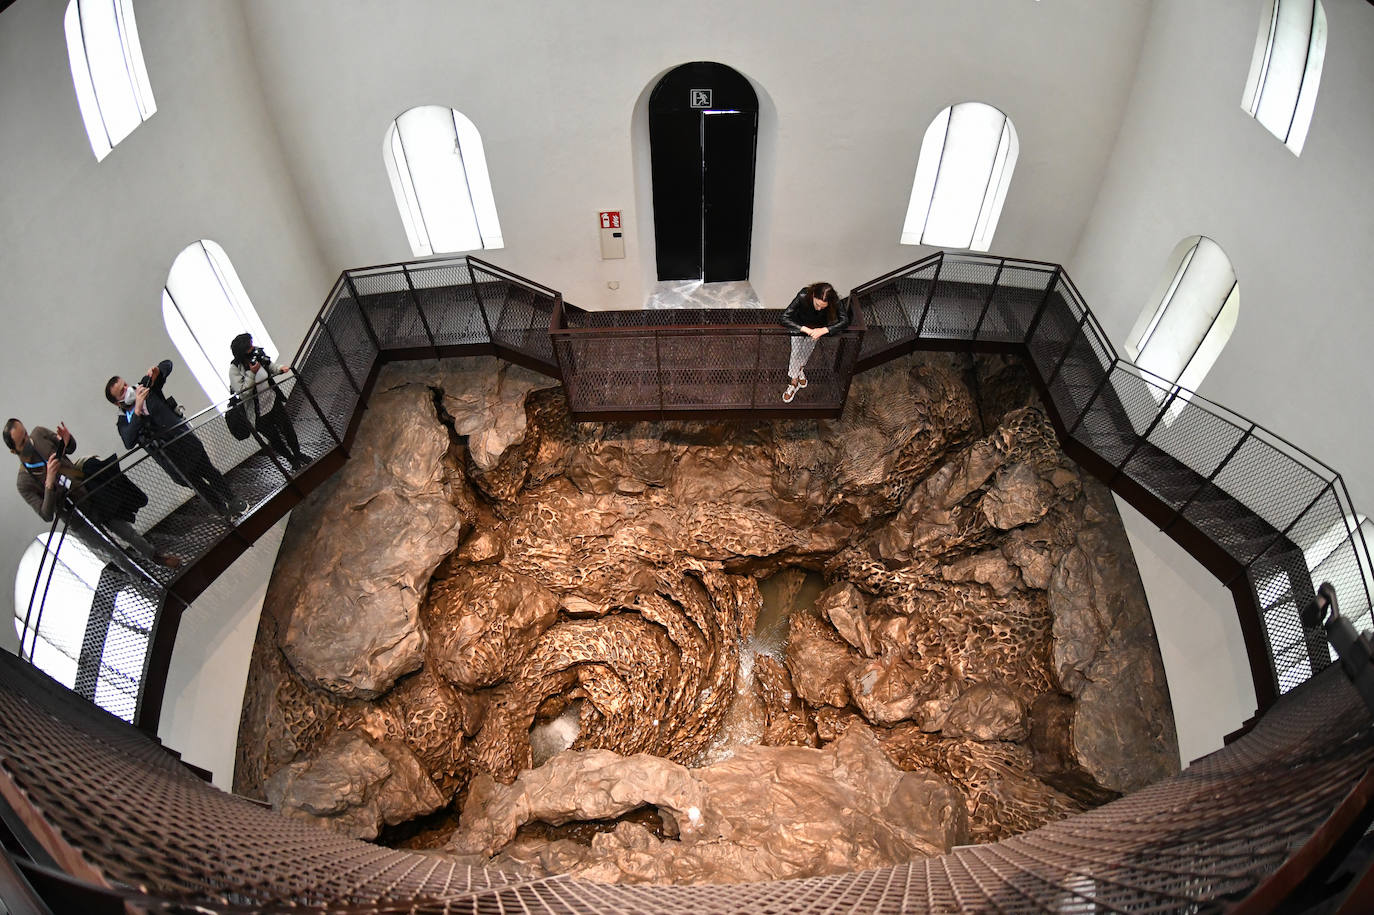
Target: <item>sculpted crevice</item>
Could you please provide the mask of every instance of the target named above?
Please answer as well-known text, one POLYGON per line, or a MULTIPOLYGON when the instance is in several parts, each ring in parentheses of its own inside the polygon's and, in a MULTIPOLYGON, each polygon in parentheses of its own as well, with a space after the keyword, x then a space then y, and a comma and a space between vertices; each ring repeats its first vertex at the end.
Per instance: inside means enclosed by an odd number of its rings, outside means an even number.
POLYGON ((1019 364, 998 358, 918 355, 856 377, 843 418, 825 422, 577 424, 548 380, 492 359, 389 365, 380 376, 347 465, 294 512, 265 604, 242 716, 235 790, 354 836, 386 838, 533 873, 568 872, 594 880, 675 882, 761 880, 878 866, 1023 832, 1139 787, 1177 770, 1177 751, 1163 669, 1138 575, 1110 493, 1065 458, 1019 364))

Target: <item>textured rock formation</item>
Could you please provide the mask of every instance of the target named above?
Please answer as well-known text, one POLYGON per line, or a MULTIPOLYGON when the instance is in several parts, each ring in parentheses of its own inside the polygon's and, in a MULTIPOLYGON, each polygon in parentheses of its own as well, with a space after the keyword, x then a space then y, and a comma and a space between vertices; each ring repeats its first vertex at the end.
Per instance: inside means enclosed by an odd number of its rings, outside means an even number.
POLYGON ((384 370, 347 466, 294 513, 264 610, 241 722, 236 789, 361 836, 436 808, 463 811, 454 848, 534 873, 570 872, 602 880, 754 880, 872 866, 939 851, 955 841, 990 841, 1036 827, 1145 784, 1177 767, 1167 690, 1142 591, 1110 495, 1067 461, 1015 362, 922 355, 856 377, 844 416, 835 422, 572 424, 560 392, 525 371, 476 362, 414 363, 384 370))
POLYGON ((568 872, 585 878, 629 882, 726 882, 776 879, 881 866, 944 852, 968 839, 968 822, 962 796, 933 772, 902 772, 888 760, 871 733, 859 728, 824 749, 745 747, 728 761, 692 770, 654 756, 623 757, 606 751, 565 752, 506 788, 483 776, 475 781, 449 849, 484 859, 505 850, 522 825, 536 820, 555 825, 575 820, 608 820, 648 804, 659 810, 666 839, 624 823, 587 846, 563 841, 552 847, 517 846, 496 861, 516 863, 536 871, 568 872))
POLYGON ((373 394, 367 426, 361 430, 354 447, 365 459, 353 463, 304 508, 298 536, 283 548, 292 561, 279 565, 265 611, 281 621, 280 647, 294 669, 308 682, 348 698, 374 698, 385 693, 399 677, 422 666, 426 635, 419 622, 419 608, 434 569, 458 544, 469 526, 471 500, 462 476, 444 461, 450 446, 448 433, 437 421, 431 391, 418 385, 404 385, 373 394))
POLYGON ((446 803, 412 752, 403 744, 391 741, 376 745, 363 735, 339 733, 330 738, 312 759, 295 763, 278 770, 266 784, 266 795, 275 808, 285 813, 319 821, 339 832, 362 839, 375 839, 383 825, 394 825, 434 811, 446 803))
POLYGON ((491 686, 507 678, 529 652, 539 635, 555 622, 560 604, 554 594, 528 578, 491 565, 476 565, 435 584, 426 607, 426 629, 431 635, 430 655, 442 675, 460 689, 474 690, 491 686))
POLYGON ((1050 609, 1054 616, 1054 665, 1061 687, 1077 700, 1071 728, 1073 759, 1101 787, 1123 793, 1176 772, 1177 745, 1167 690, 1150 615, 1142 601, 1128 599, 1140 577, 1110 494, 1096 481, 1085 481, 1086 496, 1075 542, 1058 563, 1049 586, 1050 609), (1141 755, 1138 746, 1158 746, 1157 752, 1141 755), (1134 690, 1123 689, 1121 684, 1133 684, 1134 690))
POLYGON ((764 731, 760 743, 770 746, 816 746, 817 740, 815 727, 808 714, 806 705, 796 693, 786 667, 774 658, 762 654, 754 659, 753 673, 758 685, 764 716, 764 731))

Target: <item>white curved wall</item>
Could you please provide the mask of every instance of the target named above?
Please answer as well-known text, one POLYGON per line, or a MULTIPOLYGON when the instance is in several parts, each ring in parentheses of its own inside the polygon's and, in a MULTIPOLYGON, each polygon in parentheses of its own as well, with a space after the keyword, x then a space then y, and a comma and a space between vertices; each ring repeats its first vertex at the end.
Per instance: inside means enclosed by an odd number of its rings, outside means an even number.
MULTIPOLYGON (((138 27, 159 110, 97 164, 78 113, 64 38, 62 0, 21 0, 0 13, 0 224, 0 297, 7 357, 0 360, 0 412, 34 425, 69 424, 83 454, 123 451, 100 386, 112 374, 131 374, 175 353, 160 320, 161 287, 178 252, 197 238, 212 237, 232 252, 240 277, 274 335, 293 350, 335 277, 322 258, 262 99, 239 4, 137 0, 138 27)), ((24 546, 42 524, 6 482, 0 500, 0 580, 11 581, 24 546)), ((188 372, 171 384, 182 403, 195 410, 209 402, 188 372)), ((17 649, 13 626, 0 626, 0 646, 17 649)))
MULTIPOLYGON (((1066 266, 1115 342, 1124 341, 1178 238, 1201 233, 1217 239, 1233 262, 1245 299, 1233 334, 1199 391, 1291 440, 1344 473, 1356 505, 1367 511, 1374 501, 1374 422, 1369 421, 1374 379, 1367 364, 1374 337, 1369 250, 1374 241, 1374 102, 1374 8, 1364 0, 1324 0, 1330 31, 1319 95, 1304 151, 1297 157, 1240 107, 1263 0, 1233 0, 1223 3, 1156 0, 1121 133, 1081 243, 1066 266)), ((1179 562, 1176 548, 1139 516, 1123 511, 1159 629, 1198 634, 1165 645, 1165 663, 1177 709, 1182 696, 1208 697, 1205 717, 1240 724, 1255 708, 1242 653, 1229 650, 1240 641, 1229 595, 1193 562, 1179 562)), ((1184 761, 1220 746, 1221 734, 1200 723, 1192 734, 1179 733, 1184 761)))
POLYGON ((1145 2, 982 0, 840 4, 825 0, 762 4, 710 0, 673 4, 619 2, 463 4, 433 0, 396 4, 335 0, 326 8, 313 0, 245 0, 250 35, 276 123, 328 261, 337 268, 406 259, 408 250, 377 147, 389 120, 417 103, 451 105, 472 119, 482 133, 507 247, 488 259, 558 289, 582 307, 638 307, 643 303, 648 205, 635 185, 630 132, 632 115, 643 90, 678 63, 711 59, 747 75, 776 112, 761 111, 761 135, 775 123, 775 157, 760 149, 756 193, 773 210, 769 226, 755 226, 752 281, 764 300, 782 306, 800 283, 824 277, 845 289, 929 252, 897 243, 923 134, 934 115, 952 102, 981 99, 1002 109, 1016 122, 1023 151, 992 250, 1053 260, 1067 258, 1078 239, 1118 126, 1148 8, 1145 2), (627 259, 600 262, 596 213, 620 208, 627 215, 627 259))

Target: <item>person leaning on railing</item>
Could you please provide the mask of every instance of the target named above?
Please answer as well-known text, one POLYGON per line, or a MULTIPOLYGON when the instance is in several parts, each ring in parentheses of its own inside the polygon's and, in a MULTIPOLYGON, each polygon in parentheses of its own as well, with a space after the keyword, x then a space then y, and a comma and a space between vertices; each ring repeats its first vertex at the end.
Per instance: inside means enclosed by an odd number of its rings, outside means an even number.
POLYGON ((266 438, 273 450, 290 462, 293 470, 300 470, 308 461, 300 448, 295 430, 284 409, 284 398, 272 377, 290 371, 290 365, 276 366, 262 348, 253 346, 251 334, 243 333, 232 339, 230 347, 233 358, 228 369, 229 388, 254 413, 256 429, 266 438))
POLYGON ((178 568, 181 563, 179 557, 159 551, 132 526, 137 510, 147 503, 147 496, 128 479, 118 475, 116 457, 102 459, 92 456, 72 461, 68 456, 77 443, 63 422, 59 423, 56 432, 40 426, 29 432, 20 420, 11 417, 6 423, 3 434, 5 445, 21 459, 16 489, 43 521, 50 522, 59 515, 67 522, 69 530, 98 555, 106 553, 102 539, 90 526, 87 518, 105 527, 145 557, 170 568, 178 568), (91 494, 85 494, 83 481, 113 464, 116 470, 101 475, 91 494), (82 513, 73 512, 73 504, 81 499, 82 513))
POLYGON ((791 403, 799 389, 808 386, 804 368, 820 338, 828 334, 838 333, 848 327, 851 317, 847 300, 842 301, 833 286, 827 282, 817 282, 801 289, 780 316, 780 322, 793 332, 788 373, 789 383, 782 396, 783 403, 791 403))
POLYGON ((176 483, 194 488, 219 514, 234 518, 246 511, 247 503, 236 496, 223 476, 214 466, 200 441, 163 391, 163 387, 174 366, 170 359, 151 367, 135 388, 120 376, 113 376, 107 381, 104 392, 107 400, 118 407, 117 428, 124 444, 130 448, 142 445, 176 483))

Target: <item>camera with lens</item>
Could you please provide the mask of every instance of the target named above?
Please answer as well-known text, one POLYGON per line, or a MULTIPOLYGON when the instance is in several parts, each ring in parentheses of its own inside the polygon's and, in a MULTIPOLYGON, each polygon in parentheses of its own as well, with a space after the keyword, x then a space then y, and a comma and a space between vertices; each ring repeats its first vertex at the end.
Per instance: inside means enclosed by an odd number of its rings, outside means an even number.
MULTIPOLYGON (((168 407, 179 417, 185 417, 185 408, 177 403, 176 399, 170 395, 165 397, 165 401, 168 407)), ((138 382, 139 386, 151 389, 153 382, 152 375, 146 374, 138 382)))

